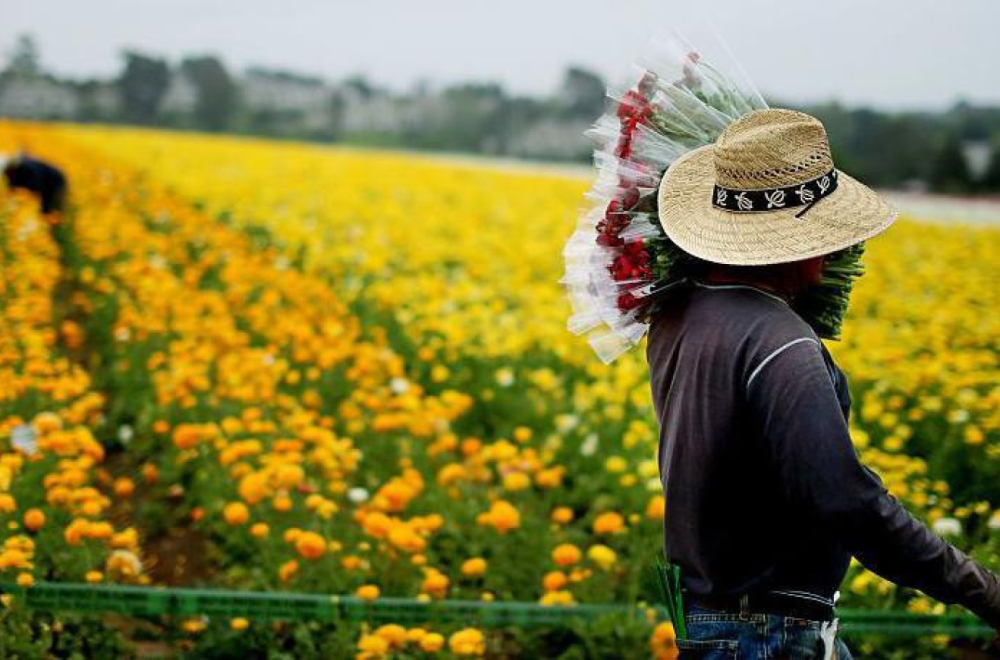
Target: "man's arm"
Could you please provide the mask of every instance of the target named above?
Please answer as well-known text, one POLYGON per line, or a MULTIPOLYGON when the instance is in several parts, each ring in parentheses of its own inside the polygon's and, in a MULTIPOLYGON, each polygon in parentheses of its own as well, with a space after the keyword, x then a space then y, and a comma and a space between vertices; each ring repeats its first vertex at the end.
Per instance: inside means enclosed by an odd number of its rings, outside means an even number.
POLYGON ((913 516, 887 490, 879 477, 859 462, 818 343, 814 341, 802 341, 777 354, 755 371, 747 385, 747 399, 782 483, 788 501, 829 524, 850 552, 866 567, 894 583, 919 589, 942 603, 963 605, 996 629, 1000 626, 1000 578, 939 537, 913 516))

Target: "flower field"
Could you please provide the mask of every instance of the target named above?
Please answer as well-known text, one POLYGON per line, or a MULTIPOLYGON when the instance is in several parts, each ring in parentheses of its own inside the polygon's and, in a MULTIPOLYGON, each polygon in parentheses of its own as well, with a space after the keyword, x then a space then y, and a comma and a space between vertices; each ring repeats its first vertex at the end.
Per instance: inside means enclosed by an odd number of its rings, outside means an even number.
MULTIPOLYGON (((641 350, 605 367, 564 325, 569 311, 559 284, 562 243, 572 230, 587 181, 395 154, 180 133, 0 122, 0 152, 23 147, 63 168, 71 183, 66 213, 43 216, 28 195, 0 188, 0 519, 0 580, 216 586, 233 589, 544 603, 633 603, 652 598, 646 575, 660 548, 664 507, 656 464, 656 427, 641 350)), ((859 453, 909 509, 996 570, 1000 563, 1000 229, 922 224, 904 220, 870 243, 842 339, 829 347, 852 381, 852 429, 859 453)), ((132 641, 146 639, 204 657, 229 657, 266 646, 277 657, 544 657, 675 656, 669 623, 608 621, 566 629, 483 629, 459 626, 326 626, 192 618, 112 631, 85 618, 31 616, 5 596, 0 639, 26 658, 50 648, 80 651, 81 637, 103 635, 108 654, 127 654, 132 641)), ((843 589, 845 606, 943 613, 945 607, 853 566, 843 589)), ((877 658, 879 643, 860 640, 851 645, 877 658)), ((921 653, 948 640, 920 640, 921 653)))

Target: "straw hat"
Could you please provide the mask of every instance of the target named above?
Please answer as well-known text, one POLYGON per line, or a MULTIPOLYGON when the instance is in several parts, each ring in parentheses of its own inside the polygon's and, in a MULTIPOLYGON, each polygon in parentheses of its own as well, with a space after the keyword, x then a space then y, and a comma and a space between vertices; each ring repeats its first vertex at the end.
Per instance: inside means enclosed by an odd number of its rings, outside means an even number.
POLYGON ((695 149, 675 161, 663 176, 658 189, 658 213, 661 224, 668 237, 687 253, 712 262, 736 265, 760 265, 796 261, 840 250, 863 241, 885 230, 894 220, 897 212, 871 189, 834 168, 825 129, 818 119, 800 112, 782 109, 765 109, 748 113, 727 127, 714 144, 695 149))

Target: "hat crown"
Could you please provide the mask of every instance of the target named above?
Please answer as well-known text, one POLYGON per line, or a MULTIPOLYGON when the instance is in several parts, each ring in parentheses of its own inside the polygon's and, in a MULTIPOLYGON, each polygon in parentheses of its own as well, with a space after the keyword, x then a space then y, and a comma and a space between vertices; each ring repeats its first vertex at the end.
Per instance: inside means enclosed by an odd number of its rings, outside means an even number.
POLYGON ((714 149, 716 184, 726 188, 747 190, 783 187, 802 183, 826 174, 834 167, 825 130, 821 122, 808 114, 784 109, 766 109, 748 113, 727 127, 716 141, 714 149))

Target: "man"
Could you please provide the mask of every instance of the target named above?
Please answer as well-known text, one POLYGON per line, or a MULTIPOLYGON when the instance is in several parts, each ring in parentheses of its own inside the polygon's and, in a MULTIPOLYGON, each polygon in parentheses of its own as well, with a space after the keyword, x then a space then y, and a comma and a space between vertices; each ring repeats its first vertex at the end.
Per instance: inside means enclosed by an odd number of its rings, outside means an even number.
POLYGON ((651 321, 647 349, 653 398, 660 422, 659 467, 669 509, 664 522, 666 557, 680 568, 687 637, 677 641, 683 658, 851 658, 849 650, 837 634, 835 605, 852 557, 888 580, 921 590, 944 603, 960 603, 996 629, 1000 624, 1000 578, 932 532, 889 493, 879 477, 860 462, 848 432, 850 397, 846 379, 813 329, 794 309, 794 299, 819 282, 826 258, 880 234, 894 221, 895 213, 874 191, 834 168, 825 131, 817 119, 788 109, 753 111, 730 125, 714 144, 691 151, 670 165, 659 186, 658 217, 668 237, 701 265, 690 286, 670 298, 651 321))
POLYGON ((62 171, 50 164, 22 152, 12 157, 7 157, 0 153, 0 167, 9 187, 29 190, 38 196, 43 214, 64 209, 67 187, 66 179, 62 171))

